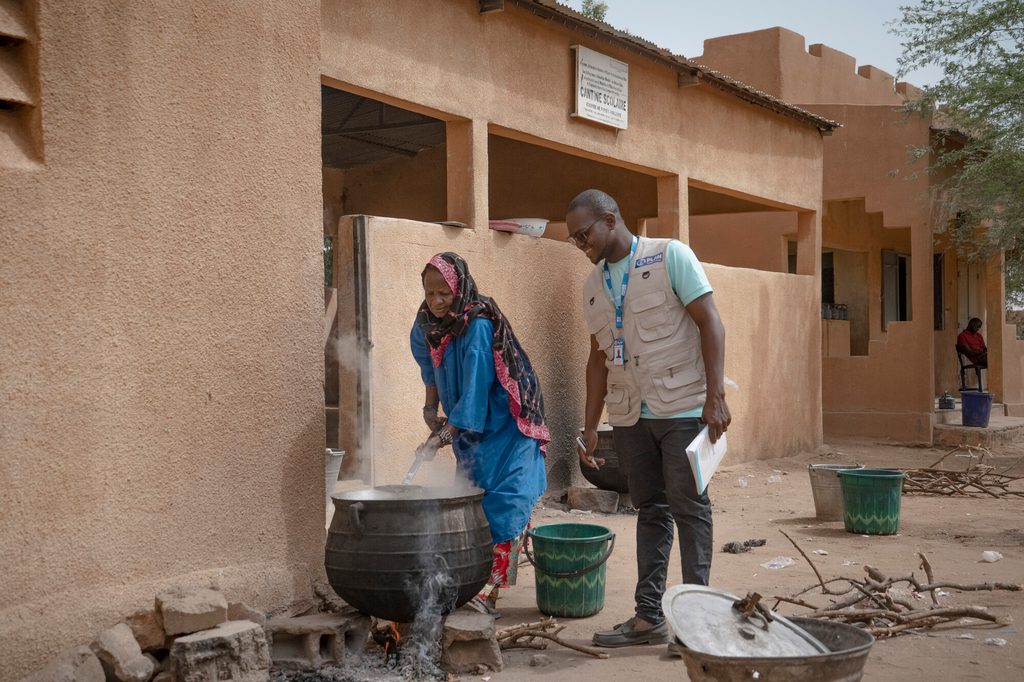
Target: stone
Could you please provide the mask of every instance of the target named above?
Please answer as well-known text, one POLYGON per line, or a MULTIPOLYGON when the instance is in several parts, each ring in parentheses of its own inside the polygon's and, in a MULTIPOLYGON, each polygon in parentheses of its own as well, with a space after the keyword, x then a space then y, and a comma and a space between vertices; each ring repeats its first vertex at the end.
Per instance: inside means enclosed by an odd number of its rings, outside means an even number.
POLYGON ((267 619, 265 614, 243 603, 237 602, 233 602, 228 604, 228 620, 247 620, 258 623, 262 626, 265 625, 267 619))
POLYGON ((155 609, 142 609, 125 618, 125 622, 131 629, 142 650, 149 651, 165 648, 166 637, 159 611, 155 609))
POLYGON ((441 645, 441 667, 451 674, 476 673, 479 667, 483 666, 495 672, 500 672, 504 666, 499 644, 496 639, 495 619, 491 615, 469 610, 460 610, 452 613, 445 619, 441 645))
POLYGON ((165 668, 165 663, 161 661, 151 654, 149 653, 143 653, 144 657, 151 661, 153 664, 155 673, 163 672, 165 668))
POLYGON ((270 652, 265 632, 259 624, 249 621, 230 621, 213 628, 176 638, 170 650, 169 678, 179 682, 265 682, 269 680, 270 652))
POLYGON ((172 590, 159 594, 156 599, 166 635, 189 634, 210 629, 226 621, 228 606, 223 594, 215 590, 204 588, 197 588, 188 590, 172 590))
POLYGON ((87 646, 79 646, 60 653, 42 669, 22 681, 25 682, 105 682, 106 676, 100 661, 92 651, 87 646))
POLYGON ((108 679, 112 679, 121 682, 148 682, 154 672, 154 664, 145 657, 130 627, 124 623, 120 623, 102 632, 93 643, 91 648, 99 660, 108 679))
POLYGON ((370 618, 350 608, 346 614, 319 614, 295 617, 277 617, 267 620, 265 627, 270 639, 272 658, 275 665, 283 668, 301 670, 314 670, 327 663, 343 665, 348 655, 358 656, 366 645, 370 624, 370 618))
POLYGON ((531 657, 529 665, 532 667, 546 667, 552 663, 552 659, 546 654, 536 654, 531 657))
POLYGON ((613 491, 609 491, 587 487, 573 486, 568 488, 567 494, 568 506, 572 509, 577 509, 607 513, 614 513, 618 510, 619 494, 613 491))

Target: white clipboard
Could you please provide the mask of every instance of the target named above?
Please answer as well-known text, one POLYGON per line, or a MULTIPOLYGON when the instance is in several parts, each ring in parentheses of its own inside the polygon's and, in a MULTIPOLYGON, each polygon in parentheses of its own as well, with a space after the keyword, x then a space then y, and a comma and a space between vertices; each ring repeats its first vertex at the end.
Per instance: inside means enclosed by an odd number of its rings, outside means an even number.
POLYGON ((700 432, 686 448, 687 455, 692 471, 698 493, 703 494, 709 482, 726 453, 727 449, 726 433, 722 434, 715 444, 710 442, 708 427, 704 426, 700 432))

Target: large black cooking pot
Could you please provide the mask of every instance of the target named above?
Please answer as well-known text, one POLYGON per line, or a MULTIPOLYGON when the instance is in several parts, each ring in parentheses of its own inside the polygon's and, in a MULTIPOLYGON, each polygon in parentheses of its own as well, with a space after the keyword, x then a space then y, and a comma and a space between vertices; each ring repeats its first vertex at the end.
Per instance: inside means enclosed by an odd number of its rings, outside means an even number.
POLYGON ((335 510, 326 545, 325 566, 329 582, 336 593, 349 604, 366 614, 398 622, 412 622, 419 615, 444 615, 466 603, 480 591, 489 578, 492 556, 491 534, 481 503, 484 491, 475 487, 443 488, 408 485, 367 488, 333 495, 335 510))

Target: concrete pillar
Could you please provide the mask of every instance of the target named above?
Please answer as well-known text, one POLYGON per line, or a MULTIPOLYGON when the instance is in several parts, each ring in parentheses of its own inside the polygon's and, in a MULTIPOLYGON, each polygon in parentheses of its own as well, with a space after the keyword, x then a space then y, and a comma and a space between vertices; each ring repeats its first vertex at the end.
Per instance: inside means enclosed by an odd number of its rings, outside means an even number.
POLYGON ((815 442, 822 443, 823 422, 822 367, 821 305, 821 251, 822 237, 820 212, 798 212, 796 274, 813 276, 817 305, 811 316, 816 328, 808 329, 805 352, 810 364, 808 373, 812 392, 808 394, 807 409, 815 411, 815 423, 817 427, 815 442))
POLYGON ((474 229, 486 230, 488 217, 488 133, 486 120, 473 119, 446 122, 447 176, 447 220, 462 222, 474 229))
POLYGON ((688 186, 684 179, 677 175, 657 177, 657 194, 658 212, 656 230, 656 234, 647 234, 651 237, 664 238, 675 238, 685 243, 689 242, 688 215, 688 186))
POLYGON ((995 402, 1005 402, 1004 372, 1006 367, 1003 329, 1005 322, 1005 281, 1003 273, 1003 255, 1000 251, 988 261, 985 268, 985 324, 982 331, 988 350, 988 369, 983 372, 986 390, 995 393, 995 402))
MULTIPOLYGON (((911 225, 911 320, 913 327, 914 347, 921 355, 914 360, 920 369, 915 372, 915 396, 911 410, 915 412, 933 413, 935 406, 935 359, 934 336, 933 256, 934 240, 933 233, 928 220, 924 219, 911 225)), ((928 441, 931 436, 929 426, 928 441)))
POLYGON ((797 260, 796 275, 813 275, 816 279, 820 279, 821 271, 821 229, 820 212, 800 212, 798 216, 797 247, 797 260))

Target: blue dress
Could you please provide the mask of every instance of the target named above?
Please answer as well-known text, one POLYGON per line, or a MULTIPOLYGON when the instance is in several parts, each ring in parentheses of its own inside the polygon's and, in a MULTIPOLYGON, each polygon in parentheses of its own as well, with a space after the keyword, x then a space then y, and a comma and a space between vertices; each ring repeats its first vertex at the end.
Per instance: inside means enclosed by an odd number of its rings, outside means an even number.
POLYGON ((492 347, 493 325, 489 319, 478 317, 472 320, 465 334, 453 338, 446 348, 440 366, 434 368, 424 335, 418 324, 412 326, 410 341, 413 355, 419 365, 424 385, 436 385, 441 404, 449 422, 460 430, 452 446, 459 465, 473 483, 484 490, 483 507, 495 544, 514 539, 526 529, 534 505, 546 488, 545 461, 538 441, 522 434, 509 410, 508 394, 497 379, 492 347))

